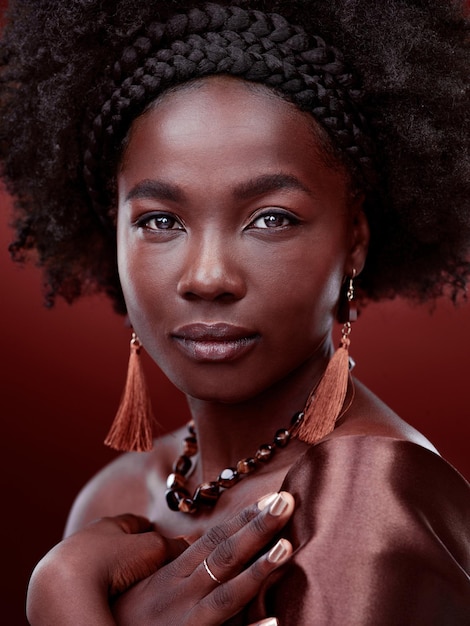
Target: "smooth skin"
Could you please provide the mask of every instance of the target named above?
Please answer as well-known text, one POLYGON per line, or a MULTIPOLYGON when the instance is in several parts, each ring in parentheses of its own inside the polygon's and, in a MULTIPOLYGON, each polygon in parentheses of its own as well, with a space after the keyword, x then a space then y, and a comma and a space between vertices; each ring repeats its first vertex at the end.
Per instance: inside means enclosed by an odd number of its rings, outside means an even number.
MULTIPOLYGON (((331 334, 341 287, 354 270, 360 274, 367 254, 369 231, 359 195, 354 192, 343 166, 326 153, 324 136, 309 116, 264 88, 229 77, 210 77, 166 94, 132 125, 118 174, 117 242, 119 272, 131 322, 149 355, 186 395, 198 434, 199 460, 187 484, 190 491, 204 480, 214 480, 222 469, 255 452, 258 445, 271 441, 276 429, 287 426, 293 413, 301 409, 313 385, 318 381, 332 351, 331 334)), ((257 593, 261 583, 247 571, 237 574, 249 556, 270 541, 273 528, 266 528, 242 551, 238 524, 229 532, 240 561, 215 559, 216 577, 229 582, 215 589, 207 589, 209 577, 201 570, 205 552, 194 548, 214 526, 221 527, 267 493, 278 491, 288 470, 307 446, 295 439, 260 470, 223 493, 214 510, 190 516, 168 510, 164 497, 166 477, 186 434, 185 428, 161 438, 151 453, 123 455, 88 484, 77 499, 67 525, 66 535, 79 531, 96 517, 115 516, 127 511, 150 519, 163 537, 183 538, 192 547, 134 587, 119 600, 114 617, 118 624, 189 624, 187 606, 212 611, 201 623, 220 624, 227 618, 227 588, 232 612, 257 593), (184 590, 185 609, 171 581, 177 569, 191 576, 184 590), (165 622, 158 617, 160 609, 165 611, 165 622)), ((433 449, 427 440, 401 420, 358 382, 348 395, 348 409, 329 438, 359 433, 408 439, 433 449)), ((109 585, 127 565, 125 543, 116 542, 115 554, 108 553, 105 540, 87 565, 91 582, 102 575, 102 563, 108 566, 109 585)), ((78 576, 83 563, 73 564, 74 546, 88 545, 87 529, 75 535, 73 548, 66 546, 48 561, 72 562, 71 578, 78 576)), ((32 581, 47 591, 54 583, 46 570, 32 581)), ((77 595, 77 605, 87 606, 87 589, 77 595)), ((158 567, 153 551, 149 551, 149 569, 158 567)), ((34 612, 38 596, 31 595, 30 611, 34 612)), ((110 599, 101 592, 101 606, 110 599)))

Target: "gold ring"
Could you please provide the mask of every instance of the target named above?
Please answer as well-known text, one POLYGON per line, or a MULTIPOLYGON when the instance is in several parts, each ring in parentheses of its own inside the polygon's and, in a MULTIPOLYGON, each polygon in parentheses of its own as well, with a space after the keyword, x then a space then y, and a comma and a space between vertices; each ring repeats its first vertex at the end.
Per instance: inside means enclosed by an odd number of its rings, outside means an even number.
POLYGON ((222 581, 217 578, 210 569, 207 562, 207 559, 204 559, 203 562, 204 567, 206 571, 212 580, 218 584, 222 584, 222 581))

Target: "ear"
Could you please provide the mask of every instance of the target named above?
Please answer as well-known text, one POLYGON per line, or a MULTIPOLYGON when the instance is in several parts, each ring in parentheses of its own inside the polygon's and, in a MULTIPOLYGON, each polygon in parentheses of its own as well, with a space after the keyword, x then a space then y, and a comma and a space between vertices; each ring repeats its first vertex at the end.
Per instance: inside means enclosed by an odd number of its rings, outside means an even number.
POLYGON ((345 276, 352 276, 354 270, 356 270, 356 275, 360 274, 363 269, 366 260, 370 237, 370 230, 367 218, 363 209, 364 198, 364 194, 360 193, 354 195, 349 207, 350 213, 350 246, 345 263, 345 276))

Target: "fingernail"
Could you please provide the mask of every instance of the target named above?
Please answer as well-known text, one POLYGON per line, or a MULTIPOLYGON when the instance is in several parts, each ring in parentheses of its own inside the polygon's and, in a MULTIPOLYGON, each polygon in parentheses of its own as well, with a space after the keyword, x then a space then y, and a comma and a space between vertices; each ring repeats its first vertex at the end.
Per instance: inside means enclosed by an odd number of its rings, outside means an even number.
POLYGON ((272 516, 280 516, 286 509, 288 505, 288 502, 282 493, 279 493, 272 502, 270 507, 269 512, 272 516))
POLYGON ((269 618, 265 619, 257 624, 257 626, 278 626, 279 622, 278 622, 277 618, 271 617, 273 618, 269 618))
POLYGON ((278 495, 278 493, 273 493, 263 497, 258 503, 258 509, 261 511, 265 509, 278 495))
POLYGON ((288 553, 288 542, 284 539, 280 539, 270 551, 267 558, 269 562, 274 563, 278 563, 284 559, 288 553))

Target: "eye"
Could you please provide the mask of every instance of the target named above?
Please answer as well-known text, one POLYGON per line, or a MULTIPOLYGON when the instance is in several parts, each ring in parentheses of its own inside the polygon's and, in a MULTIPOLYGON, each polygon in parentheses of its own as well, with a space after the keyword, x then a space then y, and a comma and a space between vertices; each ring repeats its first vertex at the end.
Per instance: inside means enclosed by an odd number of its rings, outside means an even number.
POLYGON ((299 222, 293 216, 281 211, 269 211, 259 216, 249 224, 249 228, 266 229, 271 229, 280 228, 292 225, 299 222))
POLYGON ((180 221, 175 217, 169 214, 160 213, 158 214, 146 215, 138 220, 137 225, 142 228, 152 231, 163 230, 183 230, 183 227, 180 221))

